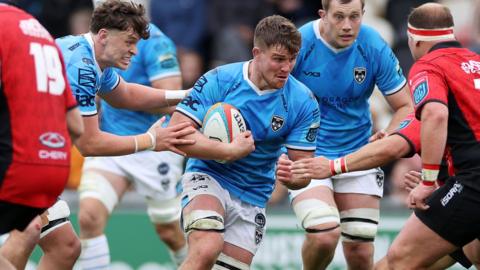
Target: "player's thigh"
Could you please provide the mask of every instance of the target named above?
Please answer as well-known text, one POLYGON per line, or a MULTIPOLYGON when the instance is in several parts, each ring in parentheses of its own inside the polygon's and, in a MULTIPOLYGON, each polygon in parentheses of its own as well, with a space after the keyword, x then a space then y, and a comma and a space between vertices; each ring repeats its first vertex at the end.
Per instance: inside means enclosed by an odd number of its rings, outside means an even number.
POLYGON ((110 214, 128 188, 130 184, 124 172, 117 162, 116 157, 90 157, 85 159, 79 190, 80 204, 80 211, 91 209, 97 209, 97 207, 105 207, 108 214, 110 214))
POLYGON ((145 197, 155 200, 164 200, 174 198, 177 194, 177 185, 182 175, 184 158, 181 156, 172 152, 166 151, 159 152, 145 151, 126 156, 120 159, 117 159, 117 163, 125 172, 134 185, 136 192, 145 197))
POLYGON ((351 193, 356 194, 362 194, 374 196, 380 198, 383 196, 384 180, 384 174, 382 170, 378 168, 373 169, 348 173, 343 174, 332 177, 333 188, 336 194, 347 194, 351 193))
POLYGON ((311 233, 332 231, 337 228, 340 221, 339 219, 339 215, 336 204, 334 200, 331 179, 323 179, 321 180, 313 180, 308 187, 299 191, 289 191, 293 210, 300 224, 306 231, 311 233))
POLYGON ((227 208, 228 210, 224 238, 225 242, 238 248, 236 256, 235 254, 226 253, 226 254, 249 265, 251 264, 251 260, 263 241, 266 229, 267 220, 265 210, 264 208, 244 202, 235 197, 229 197, 227 200, 227 208))
POLYGON ((472 263, 477 267, 480 265, 480 243, 479 239, 476 239, 474 240, 462 248, 466 256, 470 261, 472 263))
POLYGON ((415 214, 412 214, 408 219, 399 234, 395 239, 390 248, 388 256, 389 256, 389 263, 392 258, 401 261, 401 265, 410 265, 419 267, 432 265, 434 263, 445 255, 453 252, 456 248, 454 245, 444 239, 425 225, 422 221, 417 218, 415 214))
POLYGON ((184 230, 188 235, 193 232, 214 232, 223 233, 225 230, 225 218, 226 200, 229 196, 228 192, 222 188, 214 178, 204 173, 186 173, 182 178, 182 197, 181 201, 182 207, 182 211, 181 222, 184 230))

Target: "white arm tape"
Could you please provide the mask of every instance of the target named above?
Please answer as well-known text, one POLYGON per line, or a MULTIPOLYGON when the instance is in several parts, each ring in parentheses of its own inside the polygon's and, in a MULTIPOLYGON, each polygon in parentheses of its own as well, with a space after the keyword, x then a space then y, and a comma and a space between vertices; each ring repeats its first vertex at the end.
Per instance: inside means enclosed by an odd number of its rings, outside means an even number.
POLYGON ((180 100, 184 98, 189 91, 185 90, 165 90, 165 99, 168 100, 180 100))

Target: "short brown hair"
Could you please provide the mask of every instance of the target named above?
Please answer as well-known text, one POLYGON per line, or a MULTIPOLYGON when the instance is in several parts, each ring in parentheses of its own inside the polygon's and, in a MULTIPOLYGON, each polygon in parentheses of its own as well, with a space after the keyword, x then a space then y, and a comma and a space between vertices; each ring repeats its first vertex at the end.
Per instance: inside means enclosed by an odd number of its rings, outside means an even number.
POLYGON ((147 39, 149 37, 148 22, 145 16, 145 9, 143 5, 134 3, 129 1, 115 0, 107 0, 95 8, 92 16, 90 29, 92 33, 98 33, 99 30, 103 28, 110 29, 114 29, 122 31, 128 31, 130 28, 143 39, 147 39))
MULTIPOLYGON (((322 0, 322 8, 324 11, 328 11, 331 2, 334 1, 334 0, 322 0)), ((340 2, 340 4, 347 4, 353 1, 354 0, 335 0, 340 2)), ((362 8, 363 11, 365 4, 365 0, 361 0, 362 8)))
POLYGON ((264 47, 269 48, 273 46, 281 46, 287 49, 291 53, 296 54, 300 50, 301 42, 301 35, 294 24, 289 20, 281 16, 277 15, 274 15, 263 18, 257 25, 255 29, 254 38, 254 45, 258 47, 264 47))
POLYGON ((453 17, 448 7, 438 4, 434 6, 425 4, 416 8, 412 10, 408 17, 408 23, 416 28, 430 29, 447 28, 454 26, 454 22, 453 17))

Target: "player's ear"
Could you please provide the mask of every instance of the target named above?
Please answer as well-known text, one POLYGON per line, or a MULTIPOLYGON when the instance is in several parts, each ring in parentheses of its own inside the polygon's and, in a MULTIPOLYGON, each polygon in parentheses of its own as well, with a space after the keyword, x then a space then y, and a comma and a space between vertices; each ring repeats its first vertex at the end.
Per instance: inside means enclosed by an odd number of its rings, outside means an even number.
POLYGON ((260 56, 261 50, 259 47, 254 46, 252 50, 252 54, 254 58, 258 56, 259 54, 260 56))
POLYGON ((108 30, 104 28, 103 28, 99 30, 97 34, 98 40, 101 45, 105 45, 106 43, 106 42, 108 35, 108 30))
POLYGON ((323 19, 325 17, 326 13, 326 11, 322 9, 319 9, 318 12, 317 12, 321 19, 322 18, 323 19))

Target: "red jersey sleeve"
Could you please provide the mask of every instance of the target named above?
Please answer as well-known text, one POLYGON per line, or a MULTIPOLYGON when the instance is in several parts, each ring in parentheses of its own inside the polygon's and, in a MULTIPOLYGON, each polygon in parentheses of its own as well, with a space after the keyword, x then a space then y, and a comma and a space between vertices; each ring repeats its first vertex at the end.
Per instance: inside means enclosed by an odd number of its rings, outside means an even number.
POLYGON ((412 96, 415 108, 415 115, 417 119, 420 119, 421 111, 424 105, 429 102, 439 102, 445 104, 447 107, 448 101, 448 86, 441 71, 434 66, 426 63, 418 62, 411 69, 409 77, 409 86, 412 96))
POLYGON ((402 138, 406 140, 410 147, 410 152, 403 158, 411 157, 417 153, 420 153, 421 149, 420 136, 420 132, 421 126, 420 121, 416 119, 414 113, 410 114, 401 122, 399 126, 391 135, 398 135, 402 137, 402 138))

